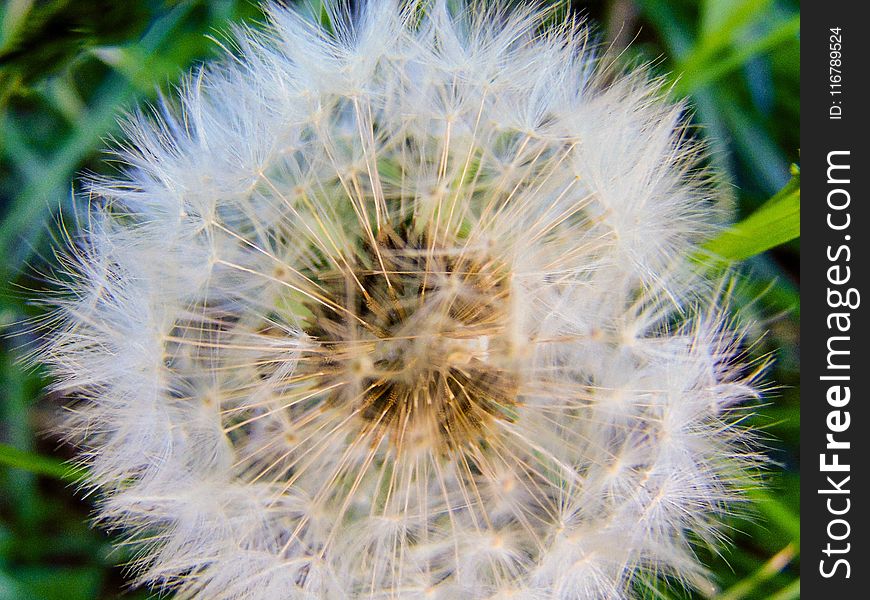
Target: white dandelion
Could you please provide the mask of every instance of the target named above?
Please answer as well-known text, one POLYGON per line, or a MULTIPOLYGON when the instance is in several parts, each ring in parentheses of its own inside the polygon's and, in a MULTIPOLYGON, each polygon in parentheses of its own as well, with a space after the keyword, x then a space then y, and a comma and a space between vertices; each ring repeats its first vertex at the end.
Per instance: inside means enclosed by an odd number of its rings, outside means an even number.
POLYGON ((177 107, 130 119, 123 176, 92 182, 88 216, 67 259, 68 284, 40 358, 50 364, 59 389, 74 398, 65 432, 80 445, 103 524, 120 530, 134 547, 140 580, 184 599, 501 598, 617 599, 637 597, 659 577, 698 587, 706 583, 692 545, 718 542, 717 518, 736 500, 755 462, 739 422, 742 403, 756 396, 757 368, 740 363, 740 333, 723 315, 718 287, 699 275, 691 256, 716 227, 721 194, 701 169, 700 152, 687 136, 682 111, 645 72, 619 73, 588 44, 587 29, 573 20, 553 25, 547 12, 494 4, 371 0, 358 10, 328 3, 328 19, 273 6, 266 31, 240 31, 231 57, 198 71, 183 87, 177 107))

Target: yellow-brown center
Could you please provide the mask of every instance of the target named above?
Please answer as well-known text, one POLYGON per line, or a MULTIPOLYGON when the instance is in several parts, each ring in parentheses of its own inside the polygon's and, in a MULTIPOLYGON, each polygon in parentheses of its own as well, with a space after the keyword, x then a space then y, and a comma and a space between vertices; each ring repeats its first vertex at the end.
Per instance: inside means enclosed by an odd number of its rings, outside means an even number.
POLYGON ((519 380, 510 362, 506 327, 510 302, 510 279, 506 265, 468 247, 444 248, 406 227, 398 230, 383 228, 375 243, 363 243, 361 251, 337 266, 316 269, 318 284, 330 302, 305 302, 310 315, 305 331, 316 341, 316 348, 304 363, 318 377, 318 385, 327 392, 327 405, 346 407, 363 421, 363 427, 377 442, 386 436, 399 448, 412 444, 427 444, 446 450, 481 442, 494 419, 513 419, 519 380))

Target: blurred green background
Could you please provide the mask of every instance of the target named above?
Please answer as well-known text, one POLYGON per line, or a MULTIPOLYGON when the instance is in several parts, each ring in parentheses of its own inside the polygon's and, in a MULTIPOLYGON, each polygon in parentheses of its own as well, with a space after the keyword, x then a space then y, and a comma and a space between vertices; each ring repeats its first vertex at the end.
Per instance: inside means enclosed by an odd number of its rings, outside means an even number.
MULTIPOLYGON (((30 301, 46 287, 37 273, 51 270, 52 238, 62 211, 70 209, 77 173, 113 171, 103 150, 118 132, 117 118, 132 107, 170 89, 181 73, 221 52, 213 38, 225 39, 232 22, 260 23, 264 15, 253 0, 8 0, 0 3, 0 600, 85 600, 115 598, 126 590, 125 551, 111 549, 111 536, 88 527, 91 499, 75 492, 71 474, 61 463, 71 451, 47 430, 62 402, 43 392, 43 374, 21 366, 18 349, 32 341, 26 320, 41 313, 30 301)), ((605 0, 573 3, 573 7, 596 23, 601 42, 621 50, 626 63, 651 62, 656 73, 672 77, 674 97, 690 97, 698 134, 710 144, 712 161, 734 192, 736 221, 765 208, 745 223, 750 235, 767 247, 796 236, 780 226, 786 218, 795 228, 795 210, 800 197, 796 181, 771 203, 763 204, 789 183, 791 163, 798 163, 799 115, 799 0, 605 0)), ((743 263, 735 303, 766 335, 753 354, 770 353, 774 361, 767 378, 775 386, 751 421, 763 435, 771 461, 764 490, 751 493, 752 514, 729 521, 732 543, 717 554, 701 551, 719 589, 709 596, 720 600, 757 599, 785 600, 799 597, 799 496, 798 492, 799 356, 798 239, 763 253, 732 251, 734 257, 756 254, 743 263)), ((656 598, 705 597, 662 587, 656 598)), ((127 591, 126 598, 149 598, 147 591, 127 591)))

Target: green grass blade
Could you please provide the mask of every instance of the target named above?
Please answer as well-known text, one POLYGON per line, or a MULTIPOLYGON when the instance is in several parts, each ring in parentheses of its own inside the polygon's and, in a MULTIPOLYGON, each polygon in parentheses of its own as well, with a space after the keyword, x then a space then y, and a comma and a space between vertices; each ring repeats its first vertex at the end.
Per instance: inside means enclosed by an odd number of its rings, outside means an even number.
POLYGON ((77 482, 82 480, 85 474, 83 469, 65 463, 56 459, 21 450, 5 444, 0 444, 0 465, 58 479, 69 482, 77 482))
POLYGON ((791 39, 795 38, 800 29, 800 16, 796 15, 782 23, 766 35, 748 44, 737 46, 735 50, 720 60, 705 64, 691 65, 685 70, 675 86, 675 92, 679 95, 687 95, 706 84, 718 79, 740 67, 756 55, 762 54, 791 39))
POLYGON ((747 597, 764 583, 775 577, 795 559, 798 553, 794 543, 790 543, 770 559, 758 570, 723 592, 716 596, 716 600, 741 600, 747 597))
POLYGON ((726 3, 716 0, 709 0, 702 5, 701 33, 699 42, 692 54, 684 60, 683 65, 686 71, 702 70, 710 64, 716 53, 730 46, 738 45, 741 31, 759 14, 766 14, 772 0, 742 0, 726 3))
POLYGON ((799 548, 800 534, 800 517, 790 508, 783 502, 771 495, 768 491, 761 489, 753 489, 746 494, 752 502, 754 507, 764 516, 766 523, 774 524, 787 534, 791 540, 795 543, 797 548, 799 548))
MULTIPOLYGON (((134 95, 134 87, 121 75, 116 75, 108 78, 100 92, 97 102, 77 126, 70 139, 52 157, 39 167, 43 176, 29 182, 11 203, 5 218, 0 224, 0 254, 10 257, 14 245, 21 243, 22 233, 34 223, 40 223, 50 205, 48 199, 57 198, 57 190, 64 188, 82 159, 99 145, 106 134, 115 130, 119 114, 119 106, 134 95)), ((172 33, 191 8, 182 5, 156 21, 143 37, 140 43, 145 50, 152 50, 160 46, 172 33)), ((0 268, 0 284, 18 270, 19 264, 2 264, 0 268)))
POLYGON ((800 185, 799 172, 795 171, 793 178, 784 188, 748 217, 724 231, 704 246, 704 250, 715 260, 722 262, 741 261, 799 237, 800 233, 800 185))
POLYGON ((770 596, 768 600, 795 600, 800 598, 800 579, 797 579, 775 594, 770 596))

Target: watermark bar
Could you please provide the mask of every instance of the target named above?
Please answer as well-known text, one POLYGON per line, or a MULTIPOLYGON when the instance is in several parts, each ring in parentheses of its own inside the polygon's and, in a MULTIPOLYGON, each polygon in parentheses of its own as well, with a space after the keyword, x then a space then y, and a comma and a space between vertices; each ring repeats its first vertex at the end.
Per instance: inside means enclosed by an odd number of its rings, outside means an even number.
POLYGON ((870 215, 868 192, 870 133, 866 111, 870 110, 870 94, 865 80, 870 47, 866 25, 860 14, 863 4, 842 0, 834 2, 806 2, 802 4, 801 53, 801 138, 802 232, 801 402, 802 540, 801 590, 805 598, 840 598, 849 600, 867 597, 867 548, 870 541, 866 515, 870 485, 870 412, 868 408, 868 339, 868 290, 870 215))

